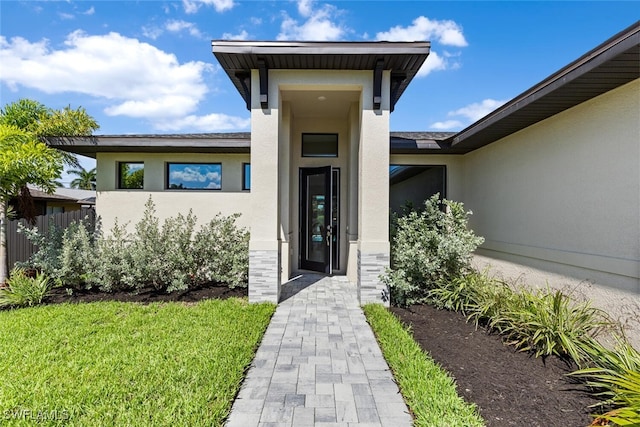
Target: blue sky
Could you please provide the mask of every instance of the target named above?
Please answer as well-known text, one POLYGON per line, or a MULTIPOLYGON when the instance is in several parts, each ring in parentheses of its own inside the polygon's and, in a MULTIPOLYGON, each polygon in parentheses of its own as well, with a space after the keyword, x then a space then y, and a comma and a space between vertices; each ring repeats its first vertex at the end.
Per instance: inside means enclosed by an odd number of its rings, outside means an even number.
POLYGON ((28 96, 54 108, 83 106, 102 125, 97 134, 183 133, 249 131, 249 114, 242 100, 211 53, 211 39, 282 40, 431 40, 433 51, 420 72, 403 95, 390 119, 392 131, 440 130, 453 131, 461 129, 538 82, 640 18, 640 7, 636 1, 608 2, 519 2, 343 1, 247 1, 225 0, 131 1, 7 1, 0 2, 0 105, 28 96))

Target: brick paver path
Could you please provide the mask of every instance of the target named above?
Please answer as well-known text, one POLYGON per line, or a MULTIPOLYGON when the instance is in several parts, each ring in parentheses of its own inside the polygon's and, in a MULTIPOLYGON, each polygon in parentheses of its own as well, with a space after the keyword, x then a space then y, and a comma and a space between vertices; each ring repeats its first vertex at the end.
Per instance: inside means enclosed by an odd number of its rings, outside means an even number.
POLYGON ((357 302, 356 287, 344 277, 325 277, 317 275, 305 275, 284 285, 282 299, 272 319, 227 421, 227 427, 308 426, 382 426, 403 427, 412 425, 412 419, 372 332, 357 302))

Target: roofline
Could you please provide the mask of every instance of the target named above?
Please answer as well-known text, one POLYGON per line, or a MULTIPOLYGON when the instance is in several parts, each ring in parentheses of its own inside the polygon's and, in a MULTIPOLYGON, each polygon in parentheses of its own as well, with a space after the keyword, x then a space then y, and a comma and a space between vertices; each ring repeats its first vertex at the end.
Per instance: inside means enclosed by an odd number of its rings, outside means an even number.
POLYGON ((60 144, 48 144, 58 149, 95 158, 97 153, 106 152, 165 152, 174 153, 178 152, 191 153, 250 153, 250 133, 208 133, 206 134, 155 134, 133 135, 97 135, 89 137, 78 137, 60 144))
MULTIPOLYGON (((97 135, 90 137, 78 137, 60 144, 49 144, 54 148, 95 158, 98 153, 118 152, 123 153, 149 153, 153 152, 170 153, 251 153, 251 136, 249 132, 233 133, 177 134, 106 135, 97 135)), ((456 134, 452 132, 414 132, 390 131, 389 136, 389 145, 391 154, 452 154, 460 152, 452 148, 449 140, 456 134)))
POLYGON ((640 44, 640 20, 636 22, 556 72, 487 115, 459 132, 451 141, 453 146, 459 144, 469 137, 507 117, 581 76, 582 76, 616 56, 640 44))
POLYGON ((249 41, 212 39, 212 52, 247 54, 270 54, 277 55, 281 54, 330 55, 341 55, 394 54, 421 54, 426 49, 430 49, 431 43, 427 41, 379 41, 371 42, 337 41, 330 42, 320 41, 263 41, 253 40, 249 41))
MULTIPOLYGON (((387 41, 365 42, 343 41, 332 42, 308 41, 261 41, 211 40, 212 52, 244 100, 247 108, 251 110, 251 86, 248 81, 252 70, 260 70, 260 100, 262 108, 267 108, 269 103, 267 90, 269 70, 295 69, 300 70, 350 70, 373 71, 374 86, 380 90, 382 70, 391 70, 390 108, 391 112, 404 91, 424 63, 430 52, 431 43, 427 41, 403 41, 393 42, 387 41)), ((374 108, 379 109, 380 94, 374 94, 374 108)))

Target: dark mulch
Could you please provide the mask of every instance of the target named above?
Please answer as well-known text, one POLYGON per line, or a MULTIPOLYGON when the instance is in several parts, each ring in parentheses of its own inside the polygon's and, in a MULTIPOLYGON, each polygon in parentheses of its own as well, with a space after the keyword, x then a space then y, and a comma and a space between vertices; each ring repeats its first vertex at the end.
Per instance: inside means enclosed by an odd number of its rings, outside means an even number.
POLYGON ((196 302, 201 300, 214 298, 223 299, 233 297, 243 297, 247 296, 247 288, 238 288, 230 289, 229 287, 212 283, 197 287, 184 291, 168 293, 150 288, 143 289, 136 293, 126 291, 106 292, 102 292, 97 289, 85 290, 73 290, 73 294, 68 294, 65 288, 54 288, 46 301, 48 303, 80 303, 103 301, 112 301, 146 303, 175 301, 186 302, 196 302))
POLYGON ((597 402, 581 384, 572 383, 565 375, 576 369, 557 357, 535 358, 526 353, 514 351, 512 347, 504 345, 500 337, 466 322, 466 318, 461 314, 424 305, 416 305, 406 309, 393 307, 392 311, 407 325, 411 325, 415 339, 427 353, 456 379, 459 393, 468 401, 475 403, 489 427, 517 426, 540 427, 558 426, 567 427, 587 426, 593 421, 588 406, 597 402))

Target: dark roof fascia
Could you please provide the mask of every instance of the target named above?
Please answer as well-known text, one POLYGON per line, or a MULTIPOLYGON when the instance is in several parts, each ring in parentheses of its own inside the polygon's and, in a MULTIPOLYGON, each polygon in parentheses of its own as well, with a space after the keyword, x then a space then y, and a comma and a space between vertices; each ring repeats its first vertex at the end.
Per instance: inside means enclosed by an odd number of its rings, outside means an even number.
POLYGON ((451 146, 450 139, 457 134, 454 132, 390 132, 390 150, 391 154, 462 154, 466 151, 456 149, 451 146))
POLYGON ((102 135, 85 138, 76 138, 63 144, 50 144, 52 147, 77 154, 95 158, 97 153, 108 152, 143 153, 250 153, 250 132, 241 133, 193 134, 128 135, 102 135))
POLYGON ((623 85, 640 77, 639 55, 640 49, 640 20, 617 34, 544 80, 458 133, 450 141, 453 148, 457 148, 463 152, 469 152, 516 132, 594 97, 623 85), (623 76, 613 79, 611 75, 600 69, 625 54, 630 56, 636 64, 623 76), (582 79, 590 79, 590 83, 597 81, 599 86, 591 87, 589 95, 570 97, 567 96, 578 92, 582 79))
MULTIPOLYGON (((102 135, 84 138, 75 138, 64 143, 49 145, 62 150, 95 158, 97 153, 109 152, 128 153, 250 153, 251 135, 247 132, 240 133, 194 134, 181 134, 169 135, 165 134, 147 135, 102 135)), ((459 154, 465 152, 451 147, 450 138, 457 134, 453 132, 390 132, 390 154, 459 154)))
POLYGON ((267 69, 321 69, 344 70, 375 70, 376 62, 380 59, 384 61, 383 69, 392 71, 391 111, 430 53, 430 42, 391 42, 387 41, 371 42, 312 42, 290 41, 244 41, 212 40, 212 52, 248 106, 250 105, 250 93, 245 80, 253 69, 261 69, 261 61, 267 69))

